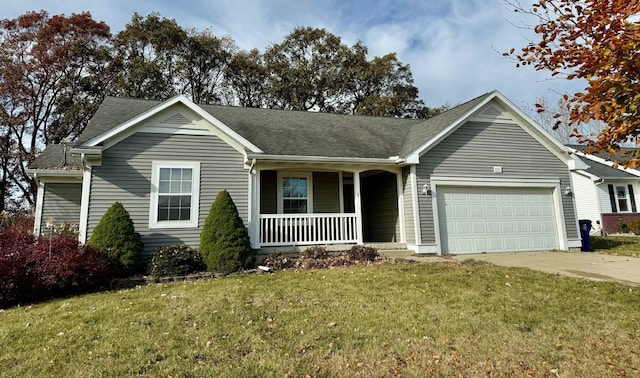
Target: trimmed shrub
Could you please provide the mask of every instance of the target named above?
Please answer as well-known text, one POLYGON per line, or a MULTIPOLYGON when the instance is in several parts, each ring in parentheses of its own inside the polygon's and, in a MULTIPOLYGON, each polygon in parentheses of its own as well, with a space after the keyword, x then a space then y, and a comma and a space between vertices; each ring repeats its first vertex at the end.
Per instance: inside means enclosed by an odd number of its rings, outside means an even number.
POLYGON ((351 249, 346 252, 351 260, 362 261, 369 261, 371 262, 376 260, 380 256, 378 252, 375 248, 363 246, 364 245, 354 245, 351 249))
POLYGON ((306 249, 302 252, 300 254, 300 258, 305 259, 315 259, 313 260, 322 259, 326 259, 329 257, 329 253, 327 251, 324 247, 314 246, 315 247, 310 247, 306 249))
POLYGON ((105 213, 98 224, 95 228, 88 243, 87 244, 101 252, 114 264, 114 268, 118 270, 123 270, 123 273, 130 272, 137 268, 142 259, 143 245, 140 234, 135 231, 133 222, 128 212, 121 203, 115 202, 105 213))
POLYGON ((630 232, 636 235, 640 235, 640 220, 630 220, 628 226, 629 232, 630 232))
POLYGON ((200 251, 208 270, 226 273, 234 272, 240 269, 253 267, 255 263, 255 252, 251 247, 248 231, 239 215, 236 207, 231 197, 227 191, 223 189, 217 196, 211 207, 200 236, 200 251))
POLYGON ((185 245, 171 245, 158 248, 151 261, 149 269, 149 274, 157 277, 186 275, 202 271, 206 268, 203 261, 202 256, 198 251, 185 245))

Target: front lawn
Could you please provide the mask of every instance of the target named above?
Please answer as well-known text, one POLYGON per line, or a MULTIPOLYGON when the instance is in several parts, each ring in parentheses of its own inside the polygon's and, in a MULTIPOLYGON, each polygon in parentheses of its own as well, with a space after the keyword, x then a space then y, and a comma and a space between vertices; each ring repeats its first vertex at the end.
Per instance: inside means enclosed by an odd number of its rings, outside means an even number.
POLYGON ((505 268, 472 261, 462 263, 377 265, 373 266, 234 276, 205 281, 156 285, 140 288, 93 294, 0 311, 0 376, 23 376, 209 376, 225 377, 282 376, 459 376, 634 376, 640 373, 640 290, 619 284, 586 281, 515 268, 505 268))
POLYGON ((591 236, 590 241, 592 251, 605 254, 640 257, 640 236, 591 236))

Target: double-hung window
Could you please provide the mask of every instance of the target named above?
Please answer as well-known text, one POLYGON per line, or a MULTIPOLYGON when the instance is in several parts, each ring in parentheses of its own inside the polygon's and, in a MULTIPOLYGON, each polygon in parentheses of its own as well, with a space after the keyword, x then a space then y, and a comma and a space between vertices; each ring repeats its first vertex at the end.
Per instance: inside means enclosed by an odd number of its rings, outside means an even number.
POLYGON ((279 199, 278 204, 278 212, 282 214, 312 213, 312 195, 311 174, 307 173, 285 172, 279 172, 278 183, 278 195, 279 199))
POLYGON ((200 162, 154 161, 152 164, 150 210, 149 228, 179 228, 198 227, 200 162))
POLYGON ((615 189, 616 198, 619 212, 628 212, 630 211, 628 203, 627 191, 625 186, 616 186, 615 189))

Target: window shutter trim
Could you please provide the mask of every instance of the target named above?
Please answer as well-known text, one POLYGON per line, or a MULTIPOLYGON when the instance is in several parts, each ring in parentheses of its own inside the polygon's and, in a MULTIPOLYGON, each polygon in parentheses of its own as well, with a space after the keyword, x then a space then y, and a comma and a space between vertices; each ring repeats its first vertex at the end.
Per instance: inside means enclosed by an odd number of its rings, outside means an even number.
POLYGON ((609 194, 612 212, 615 213, 617 213, 618 212, 616 204, 616 200, 615 195, 614 188, 612 184, 609 184, 608 187, 609 194))

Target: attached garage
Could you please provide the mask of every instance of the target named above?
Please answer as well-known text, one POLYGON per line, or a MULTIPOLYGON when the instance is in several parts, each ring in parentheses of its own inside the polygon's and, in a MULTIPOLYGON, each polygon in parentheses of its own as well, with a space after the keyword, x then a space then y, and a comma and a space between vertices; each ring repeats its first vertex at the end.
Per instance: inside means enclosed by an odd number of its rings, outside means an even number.
POLYGON ((554 202, 554 188, 544 187, 479 187, 457 186, 438 186, 436 195, 438 212, 440 239, 443 253, 461 254, 466 253, 532 251, 559 249, 558 220, 556 206, 554 202))

